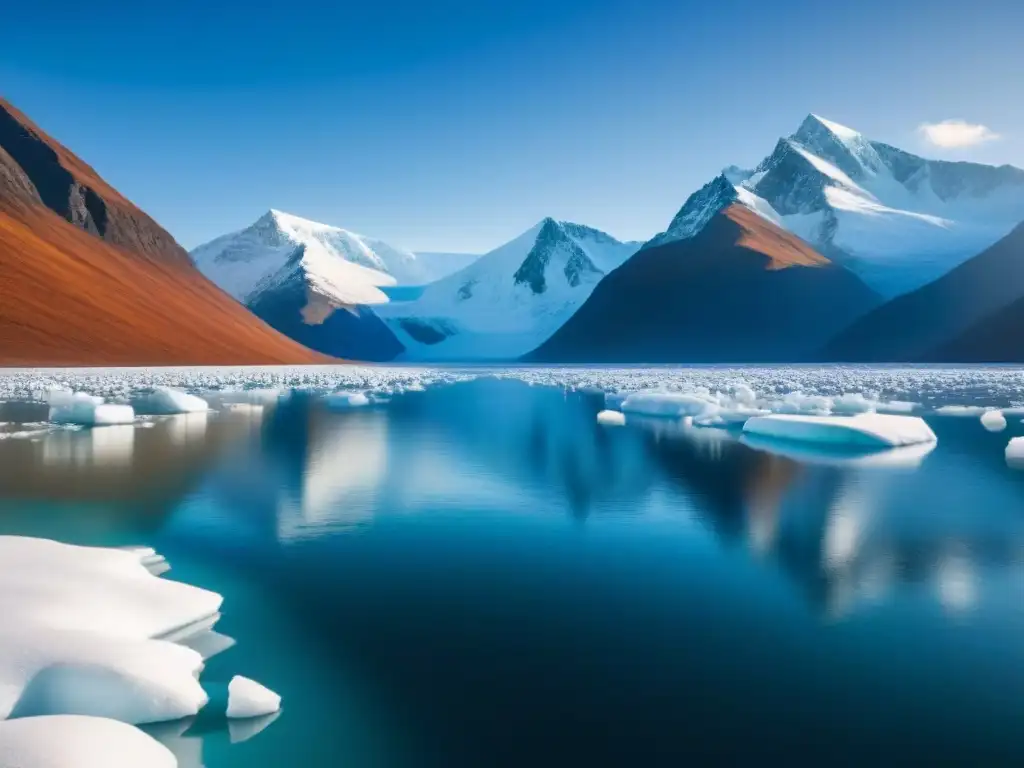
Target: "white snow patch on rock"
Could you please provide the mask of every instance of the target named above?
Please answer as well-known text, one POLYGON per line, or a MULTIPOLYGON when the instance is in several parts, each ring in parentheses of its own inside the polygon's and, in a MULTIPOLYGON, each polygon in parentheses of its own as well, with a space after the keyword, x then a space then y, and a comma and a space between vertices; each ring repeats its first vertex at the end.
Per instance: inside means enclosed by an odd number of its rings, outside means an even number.
POLYGON ((0 722, 0 768, 175 768, 178 762, 171 752, 152 737, 129 725, 108 719, 71 715, 36 717, 0 722))
POLYGON ((922 419, 918 417, 865 413, 850 417, 828 416, 808 416, 776 414, 751 418, 744 426, 744 432, 773 438, 866 448, 894 447, 937 441, 934 433, 922 419))
POLYGON ((281 697, 258 682, 242 676, 234 676, 230 682, 228 688, 228 695, 227 718, 251 718, 272 714, 280 710, 281 697))

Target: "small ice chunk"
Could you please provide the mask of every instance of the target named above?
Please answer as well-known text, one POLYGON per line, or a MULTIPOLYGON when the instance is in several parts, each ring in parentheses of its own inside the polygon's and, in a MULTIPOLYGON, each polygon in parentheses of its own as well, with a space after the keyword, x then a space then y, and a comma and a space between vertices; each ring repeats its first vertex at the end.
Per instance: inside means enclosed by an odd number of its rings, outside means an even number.
POLYGON ((329 407, 342 409, 366 406, 370 403, 369 399, 363 392, 348 392, 343 391, 332 393, 324 397, 324 401, 329 407))
POLYGON ((145 410, 154 414, 167 415, 202 412, 211 410, 207 401, 197 396, 189 394, 179 389, 163 386, 157 386, 149 396, 143 399, 145 410))
POLYGON ((919 417, 865 413, 850 417, 832 416, 773 415, 750 418, 743 427, 745 432, 775 438, 868 448, 891 447, 936 441, 934 433, 924 420, 919 417))
POLYGON ((1015 469, 1024 469, 1024 437, 1015 437, 1010 440, 1005 449, 1005 459, 1008 466, 1015 469))
POLYGON ((226 713, 228 718, 247 718, 264 716, 280 711, 281 697, 258 682, 242 676, 234 676, 230 682, 228 688, 228 704, 226 713))
POLYGON ((173 753, 151 736, 132 726, 111 719, 74 715, 58 715, 0 721, 0 768, 175 768, 177 762, 173 753))
POLYGON ((660 392, 641 392, 631 394, 623 401, 621 407, 624 412, 650 416, 682 417, 687 416, 697 417, 709 415, 720 408, 719 404, 708 395, 688 393, 660 392))
POLYGON ((82 393, 76 393, 72 395, 51 398, 49 421, 60 424, 74 424, 88 426, 126 424, 132 423, 135 416, 133 408, 129 405, 105 404, 101 398, 82 393))
POLYGON ((991 432, 999 432, 1003 430, 1007 427, 1007 422, 1005 416, 1000 410, 992 409, 984 412, 980 418, 981 422, 985 429, 991 432))
POLYGON ((598 423, 608 426, 624 426, 626 422, 625 414, 614 410, 602 410, 596 416, 598 423))

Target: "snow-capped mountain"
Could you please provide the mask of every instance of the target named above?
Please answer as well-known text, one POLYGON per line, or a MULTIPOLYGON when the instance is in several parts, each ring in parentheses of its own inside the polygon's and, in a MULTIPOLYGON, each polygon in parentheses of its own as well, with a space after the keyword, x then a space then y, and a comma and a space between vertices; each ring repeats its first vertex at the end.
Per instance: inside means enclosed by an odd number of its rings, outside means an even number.
MULTIPOLYGON (((876 306, 881 299, 852 272, 833 263, 805 242, 735 201, 705 220, 693 236, 646 246, 601 281, 583 305, 526 360, 547 363, 590 363, 773 362, 802 360, 836 332, 876 306)), ((715 188, 706 188, 700 195, 706 199, 716 196, 715 188)), ((685 223, 693 228, 695 218, 685 223)))
POLYGON ((413 253, 389 245, 382 241, 271 209, 247 229, 220 237, 193 250, 192 259, 204 274, 244 304, 253 301, 259 293, 296 279, 303 279, 314 292, 339 305, 376 304, 388 301, 378 287, 400 284, 415 285, 429 281, 427 271, 413 253))
POLYGON ((811 114, 793 135, 778 142, 773 152, 752 171, 732 166, 688 199, 667 230, 650 243, 656 245, 694 236, 719 211, 736 201, 815 246, 829 258, 848 267, 883 296, 899 295, 935 279, 1003 237, 1024 218, 1024 169, 925 159, 883 143, 872 141, 851 129, 811 114))
POLYGON ((636 242, 623 243, 600 231, 585 226, 546 218, 519 237, 479 258, 474 263, 426 287, 422 295, 414 301, 392 303, 375 308, 407 350, 407 357, 420 360, 511 359, 529 352, 559 328, 587 298, 602 276, 619 266, 640 247, 636 242))
POLYGON ((414 254, 346 230, 272 210, 246 229, 218 238, 191 251, 192 260, 204 274, 274 328, 316 350, 341 357, 368 360, 389 360, 403 350, 400 343, 369 307, 388 303, 388 297, 380 288, 406 284, 420 284, 428 279, 426 270, 414 254))

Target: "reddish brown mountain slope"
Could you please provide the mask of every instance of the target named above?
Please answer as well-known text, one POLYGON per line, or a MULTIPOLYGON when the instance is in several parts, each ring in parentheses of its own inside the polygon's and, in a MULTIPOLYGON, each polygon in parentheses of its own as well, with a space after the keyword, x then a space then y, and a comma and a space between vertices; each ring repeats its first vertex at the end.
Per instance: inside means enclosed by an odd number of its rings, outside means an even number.
POLYGON ((328 360, 279 334, 209 282, 193 266, 186 252, 156 223, 101 179, 94 170, 43 132, 8 103, 0 99, 0 365, 38 365, 259 364, 324 362, 328 360))
POLYGON ((791 361, 803 359, 839 329, 878 304, 880 298, 850 272, 828 261, 810 246, 742 206, 733 204, 720 211, 692 238, 644 248, 603 279, 585 303, 563 327, 529 357, 544 362, 619 362, 638 363, 791 361))

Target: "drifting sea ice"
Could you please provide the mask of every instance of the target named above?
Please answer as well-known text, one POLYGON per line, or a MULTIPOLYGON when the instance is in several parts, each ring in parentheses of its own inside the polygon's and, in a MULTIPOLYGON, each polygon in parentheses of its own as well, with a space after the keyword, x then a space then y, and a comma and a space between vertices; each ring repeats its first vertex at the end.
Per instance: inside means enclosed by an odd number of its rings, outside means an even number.
POLYGON ((337 409, 345 409, 365 406, 370 404, 369 398, 363 392, 346 392, 342 391, 329 394, 324 397, 325 404, 329 407, 337 409))
POLYGON ((0 721, 0 768, 175 768, 177 761, 171 752, 152 737, 129 725, 108 719, 73 715, 60 715, 5 721, 0 721))
POLYGON ((699 393, 649 392, 636 392, 627 396, 620 406, 623 412, 649 416, 683 417, 688 416, 703 416, 719 410, 720 404, 709 394, 699 393))
MULTIPOLYGON (((212 631, 222 602, 221 595, 182 583, 162 579, 152 573, 166 567, 165 559, 149 547, 111 549, 73 546, 42 539, 0 535, 0 611, 5 619, 0 631, 0 767, 65 766, 175 765, 157 760, 164 753, 153 749, 150 738, 119 723, 143 724, 176 720, 197 714, 209 700, 199 681, 205 658, 228 648, 233 641, 212 631), (68 727, 69 743, 79 743, 79 721, 56 716, 80 716, 85 723, 102 722, 91 731, 105 737, 93 743, 80 742, 81 756, 70 760, 57 744, 68 727)), ((279 710, 280 697, 254 681, 243 680, 233 710, 260 715, 279 710)))
POLYGON ((226 713, 228 718, 237 719, 259 717, 275 713, 280 710, 281 700, 280 696, 259 683, 243 676, 234 676, 230 682, 228 688, 228 701, 226 713))
POLYGON ((834 416, 807 416, 776 414, 752 418, 744 425, 744 432, 770 438, 865 448, 883 448, 935 442, 936 436, 924 420, 918 417, 865 413, 850 417, 834 416))
POLYGON ((625 414, 614 410, 602 410, 597 415, 597 422, 603 425, 610 426, 624 426, 626 422, 625 414))
POLYGON ((1004 415, 1000 410, 993 409, 985 411, 981 416, 980 420, 985 429, 991 432, 999 432, 1003 430, 1007 427, 1007 421, 1004 415))
POLYGON ((72 394, 56 394, 50 398, 49 421, 59 424, 74 424, 88 426, 130 424, 135 418, 134 409, 130 405, 106 404, 103 398, 80 392, 72 394))
POLYGON ((138 404, 140 411, 161 415, 170 415, 210 411, 210 407, 206 400, 178 389, 165 386, 156 386, 150 395, 143 396, 138 404))
POLYGON ((1024 469, 1024 437, 1017 437, 1010 440, 1005 449, 1005 459, 1008 466, 1015 469, 1024 469))

